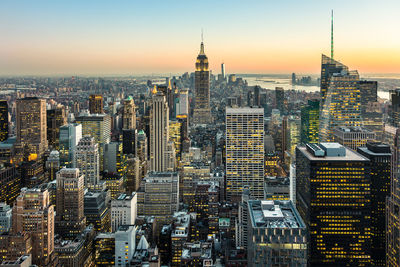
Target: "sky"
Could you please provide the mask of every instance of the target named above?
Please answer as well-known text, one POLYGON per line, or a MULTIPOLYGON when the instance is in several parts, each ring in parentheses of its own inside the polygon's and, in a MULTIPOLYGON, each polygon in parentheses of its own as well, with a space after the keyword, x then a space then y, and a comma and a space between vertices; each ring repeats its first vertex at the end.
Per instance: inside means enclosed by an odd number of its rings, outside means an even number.
POLYGON ((334 9, 334 58, 362 73, 400 73, 400 0, 332 0, 328 1, 314 0, 262 0, 258 1, 248 0, 205 0, 201 1, 189 0, 125 0, 88 0, 84 1, 72 0, 0 0, 0 75, 120 75, 175 74, 194 71, 194 63, 200 47, 202 28, 204 33, 205 51, 209 59, 211 69, 215 74, 220 73, 220 63, 225 62, 227 73, 298 73, 311 74, 320 72, 321 53, 330 54, 330 36, 331 10, 334 9))

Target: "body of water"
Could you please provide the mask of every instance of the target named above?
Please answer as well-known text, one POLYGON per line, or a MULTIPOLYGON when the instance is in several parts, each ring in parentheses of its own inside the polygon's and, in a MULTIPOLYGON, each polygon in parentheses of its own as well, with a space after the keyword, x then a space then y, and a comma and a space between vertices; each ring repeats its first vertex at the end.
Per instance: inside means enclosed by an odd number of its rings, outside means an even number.
MULTIPOLYGON (((321 87, 317 86, 291 85, 291 79, 282 77, 276 77, 268 75, 269 76, 247 76, 242 78, 247 80, 249 86, 253 86, 258 85, 263 88, 272 90, 276 87, 281 87, 285 90, 293 90, 309 92, 319 92, 321 87)), ((389 92, 385 91, 378 91, 378 97, 384 99, 389 99, 389 92)))

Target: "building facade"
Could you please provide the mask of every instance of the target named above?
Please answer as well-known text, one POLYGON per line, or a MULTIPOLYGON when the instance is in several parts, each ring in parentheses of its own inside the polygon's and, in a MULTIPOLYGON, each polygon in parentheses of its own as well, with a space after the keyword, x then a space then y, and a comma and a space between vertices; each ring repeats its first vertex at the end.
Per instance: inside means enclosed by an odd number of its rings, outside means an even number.
POLYGON ((296 200, 297 208, 309 231, 308 252, 309 266, 371 266, 371 199, 370 160, 363 156, 337 143, 321 143, 319 144, 308 144, 304 146, 298 146, 296 150, 296 200))
POLYGON ((226 108, 226 196, 228 201, 240 201, 241 194, 243 190, 244 186, 249 186, 251 194, 256 198, 262 198, 264 193, 263 191, 264 173, 264 110, 261 108, 226 108))

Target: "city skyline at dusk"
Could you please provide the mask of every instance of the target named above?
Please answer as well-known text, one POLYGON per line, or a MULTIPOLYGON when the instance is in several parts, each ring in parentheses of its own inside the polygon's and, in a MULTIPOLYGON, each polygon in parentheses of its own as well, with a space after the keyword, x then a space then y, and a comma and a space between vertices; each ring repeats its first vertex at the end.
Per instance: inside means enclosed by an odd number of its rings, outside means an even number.
POLYGON ((243 3, 239 1, 208 1, 184 3, 177 1, 152 1, 148 2, 124 1, 109 3, 105 1, 63 1, 54 3, 50 1, 2 1, 0 7, 3 11, 0 21, 0 32, 3 40, 0 45, 0 75, 116 75, 175 74, 193 70, 193 60, 199 52, 201 39, 201 30, 204 29, 205 50, 210 61, 210 70, 219 74, 222 61, 226 64, 227 73, 319 73, 321 53, 330 54, 330 13, 332 8, 335 12, 334 37, 335 59, 344 62, 352 69, 358 69, 360 73, 400 73, 400 38, 396 33, 400 20, 396 13, 399 2, 387 1, 385 5, 372 1, 340 1, 328 2, 307 1, 300 3, 288 0, 281 3, 266 1, 254 1, 243 3))

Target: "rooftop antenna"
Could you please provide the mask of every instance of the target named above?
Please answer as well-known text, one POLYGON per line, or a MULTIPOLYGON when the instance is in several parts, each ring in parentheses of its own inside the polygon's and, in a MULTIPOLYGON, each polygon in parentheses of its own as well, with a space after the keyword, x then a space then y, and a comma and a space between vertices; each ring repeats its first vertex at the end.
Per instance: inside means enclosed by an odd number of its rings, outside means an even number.
POLYGON ((334 22, 333 15, 333 8, 331 11, 331 59, 333 59, 334 55, 334 49, 333 44, 334 46, 333 33, 333 26, 334 22))
POLYGON ((203 27, 201 30, 201 40, 203 43, 203 27))

